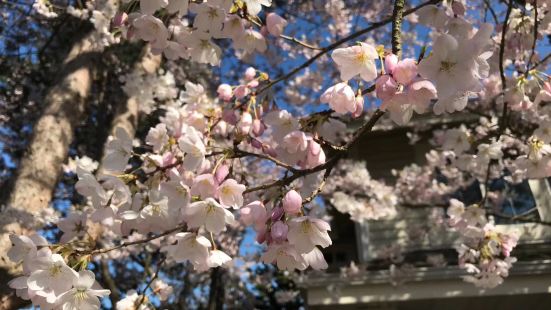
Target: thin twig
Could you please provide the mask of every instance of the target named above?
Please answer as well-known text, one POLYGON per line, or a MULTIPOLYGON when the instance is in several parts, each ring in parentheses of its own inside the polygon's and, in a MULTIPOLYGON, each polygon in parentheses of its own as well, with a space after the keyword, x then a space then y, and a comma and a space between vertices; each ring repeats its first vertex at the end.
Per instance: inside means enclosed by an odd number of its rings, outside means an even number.
MULTIPOLYGON (((503 93, 507 89, 506 83, 506 79, 504 65, 504 61, 505 43, 509 20, 513 5, 513 0, 509 0, 507 9, 505 19, 502 26, 502 33, 500 45, 499 56, 499 67, 502 86, 503 93)), ((503 131, 507 126, 507 117, 508 103, 509 102, 505 101, 503 106, 502 119, 502 123, 500 127, 503 131)))
POLYGON ((296 172, 300 170, 298 169, 297 169, 291 165, 285 163, 269 155, 265 154, 254 153, 235 148, 234 150, 233 148, 233 155, 228 157, 229 159, 233 158, 250 157, 256 157, 262 159, 268 160, 279 166, 291 171, 292 172, 296 172))
POLYGON ((530 71, 529 69, 531 66, 532 58, 534 57, 538 36, 538 28, 539 24, 538 19, 538 15, 537 0, 534 0, 534 5, 533 3, 534 9, 534 24, 533 39, 530 56, 529 56, 526 67, 527 68, 525 74, 524 74, 527 79, 528 76, 530 71))
POLYGON ((158 239, 171 234, 175 232, 184 230, 186 227, 185 223, 172 229, 166 231, 157 235, 146 238, 139 240, 128 242, 124 242, 116 246, 100 249, 94 250, 87 252, 85 251, 81 254, 88 254, 92 256, 95 255, 102 254, 118 249, 130 246, 149 242, 150 241, 158 239))
POLYGON ((295 43, 310 49, 315 50, 322 50, 323 48, 316 46, 313 45, 297 39, 297 38, 281 34, 280 37, 284 39, 295 43))
POLYGON ((140 307, 143 303, 145 300, 146 295, 145 295, 147 290, 149 289, 156 278, 157 278, 160 271, 163 263, 165 262, 167 257, 166 256, 162 258, 157 265, 157 268, 155 272, 146 285, 142 291, 141 297, 140 301, 137 306, 136 309, 140 309, 140 307))

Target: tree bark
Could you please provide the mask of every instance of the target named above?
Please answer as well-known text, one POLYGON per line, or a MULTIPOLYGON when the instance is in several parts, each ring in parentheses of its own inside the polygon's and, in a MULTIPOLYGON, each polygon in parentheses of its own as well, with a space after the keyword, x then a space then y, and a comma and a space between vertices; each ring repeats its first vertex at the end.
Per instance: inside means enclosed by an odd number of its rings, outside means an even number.
POLYGON ((209 294, 209 298, 207 308, 209 310, 222 310, 224 305, 224 296, 225 292, 223 280, 223 276, 224 270, 220 267, 216 267, 211 270, 209 294))
POLYGON ((49 206, 56 185, 62 171, 61 167, 66 159, 70 145, 73 140, 75 128, 82 119, 85 109, 85 104, 90 91, 92 79, 92 72, 95 62, 102 52, 91 42, 95 31, 91 32, 75 43, 63 63, 59 72, 56 83, 48 91, 44 97, 44 109, 43 113, 34 126, 33 135, 26 152, 19 164, 19 168, 14 179, 14 185, 7 204, 1 212, 0 221, 0 309, 14 309, 20 306, 22 301, 14 297, 13 291, 7 286, 7 282, 19 272, 19 268, 8 259, 6 254, 11 246, 9 234, 29 234, 41 225, 40 216, 49 206))
MULTIPOLYGON (((138 98, 132 96, 127 98, 127 99, 124 103, 117 106, 113 120, 111 124, 110 136, 114 136, 117 127, 121 127, 126 130, 130 137, 134 137, 135 136, 138 124, 139 112, 139 102, 138 98)), ((149 74, 156 74, 156 72, 160 66, 162 58, 161 55, 153 55, 147 45, 143 50, 143 55, 133 68, 134 72, 138 71, 139 73, 148 75, 149 74)), ((100 163, 100 167, 97 174, 99 176, 105 173, 103 169, 103 163, 100 163)), ((105 155, 105 149, 103 153, 105 155)))
MULTIPOLYGON (((135 134, 138 126, 139 110, 139 103, 138 98, 131 96, 126 99, 123 104, 118 105, 115 111, 115 114, 111 124, 110 135, 114 135, 116 127, 121 127, 125 129, 132 138, 135 134)), ((135 65, 133 70, 145 74, 155 74, 159 68, 161 63, 161 56, 151 54, 149 47, 147 46, 143 48, 143 52, 140 60, 135 65)), ((108 288, 112 292, 109 296, 111 302, 114 308, 120 298, 120 294, 113 278, 112 279, 106 261, 101 262, 102 270, 101 268, 104 287, 108 288)), ((103 162, 101 162, 97 173, 98 177, 104 174, 103 166, 103 162)))

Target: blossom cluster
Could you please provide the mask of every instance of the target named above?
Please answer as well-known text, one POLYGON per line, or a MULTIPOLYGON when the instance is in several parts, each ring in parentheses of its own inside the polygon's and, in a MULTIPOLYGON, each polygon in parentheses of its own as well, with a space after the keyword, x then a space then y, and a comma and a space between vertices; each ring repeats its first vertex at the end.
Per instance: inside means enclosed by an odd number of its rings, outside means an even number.
POLYGON ((359 222, 370 220, 386 219, 394 217, 396 214, 397 197, 392 188, 379 181, 372 179, 366 167, 365 162, 358 162, 346 161, 341 164, 325 189, 325 193, 331 193, 330 203, 340 212, 349 214, 352 220, 359 222))
POLYGON ((63 256, 58 253, 53 253, 45 239, 38 235, 25 236, 9 235, 13 246, 7 254, 12 263, 22 263, 24 275, 10 281, 9 286, 15 289, 18 296, 24 299, 30 299, 34 305, 40 306, 41 309, 99 309, 100 303, 99 298, 109 295, 110 291, 101 289, 96 282, 94 273, 83 269, 77 272, 67 264, 63 256))
POLYGON ((457 248, 459 256, 459 265, 473 275, 463 276, 465 281, 474 283, 477 287, 488 288, 494 288, 503 282, 503 279, 507 277, 510 269, 517 258, 511 256, 511 252, 517 244, 518 236, 516 233, 503 233, 498 231, 492 223, 487 220, 486 213, 484 209, 477 205, 473 205, 465 207, 463 203, 452 198, 447 213, 449 217, 449 225, 460 232, 462 242, 457 248))
MULTIPOLYGON (((321 93, 323 80, 310 72, 294 81, 317 92, 319 103, 326 104, 329 109, 303 116, 273 100, 270 87, 281 80, 271 80, 270 74, 250 66, 235 84, 221 83, 212 97, 205 86, 186 81, 180 94, 172 71, 158 71, 156 75, 136 71, 121 78, 125 93, 137 101, 142 112, 149 114, 162 105, 162 115, 141 142, 120 126, 106 144, 105 155, 100 166, 84 157, 73 163, 78 180, 74 189, 87 200, 56 223, 62 234, 59 245, 48 244, 42 236, 10 236, 13 246, 8 255, 13 262, 23 264, 23 275, 9 283, 18 295, 45 309, 99 309, 99 299, 109 292, 98 287, 92 272, 85 269, 92 260, 128 256, 134 244, 148 244, 174 264, 188 263, 198 272, 221 266, 230 267, 237 253, 223 241, 224 235, 250 227, 256 232, 256 243, 263 244, 261 260, 287 271, 328 268, 321 249, 331 246, 330 226, 313 201, 320 192, 339 212, 348 214, 357 222, 395 217, 398 204, 452 204, 448 209, 449 225, 460 234, 459 263, 471 274, 464 279, 486 289, 502 284, 516 258, 510 256, 519 236, 500 232, 487 217, 486 208, 498 209, 505 195, 488 189, 491 180, 502 179, 517 185, 527 179, 551 177, 551 105, 551 85, 548 75, 515 58, 513 65, 525 69, 498 80, 495 67, 499 38, 491 24, 476 24, 465 16, 467 8, 464 2, 452 1, 450 5, 425 5, 417 11, 417 21, 431 28, 430 53, 408 58, 365 40, 349 47, 321 50, 330 53, 340 77, 321 93), (365 96, 373 91, 375 106, 399 126, 408 126, 419 133, 432 132, 431 150, 425 154, 425 164, 414 164, 392 172, 397 179, 393 187, 371 177, 365 163, 341 160, 362 129, 347 139, 347 124, 353 118, 374 120, 376 114, 365 106, 365 96), (435 129, 413 115, 432 112, 443 120, 444 113, 472 110, 481 116, 435 129), (486 184, 486 195, 479 204, 467 206, 452 197, 471 184, 486 184), (517 113, 507 119, 494 110, 517 113)), ((233 47, 247 55, 268 52, 267 36, 281 37, 288 22, 274 12, 261 15, 262 8, 271 6, 270 0, 211 0, 198 3, 185 0, 122 1, 125 11, 116 14, 112 6, 67 10, 72 15, 90 19, 100 33, 94 42, 103 47, 118 42, 112 27, 125 38, 147 41, 153 52, 171 60, 184 59, 220 66, 222 51, 216 40, 231 39, 233 47)), ((511 58, 525 56, 533 42, 526 39, 536 28, 529 22, 537 16, 526 16, 513 9, 509 26, 517 30, 503 36, 511 44, 504 54, 511 58)), ((397 247, 386 247, 381 256, 391 262, 390 279, 397 284, 412 271, 397 247)), ((119 309, 146 308, 143 293, 131 291, 115 306, 119 309)), ((346 6, 343 0, 324 7, 337 22, 347 24, 348 17, 338 15, 346 6)), ((172 287, 158 279, 150 284, 162 300, 172 293, 172 287)), ((285 92, 291 103, 311 98, 287 88, 285 92)), ((549 14, 538 18, 542 30, 548 28, 549 14)), ((280 300, 294 299, 294 292, 280 292, 280 300)), ((440 256, 429 259, 433 265, 445 265, 440 256)), ((349 25, 332 31, 342 35, 349 32, 349 25)), ((50 9, 38 0, 36 8, 43 11, 50 9)), ((344 273, 357 273, 355 264, 344 273)))
MULTIPOLYGON (((258 16, 263 6, 271 7, 271 0, 247 0, 235 2, 231 0, 214 0, 197 3, 180 0, 163 0, 147 1, 141 0, 139 4, 139 11, 120 14, 116 20, 116 25, 124 36, 129 39, 135 38, 149 42, 154 53, 163 55, 169 59, 188 59, 200 63, 205 63, 215 66, 220 65, 222 50, 214 41, 220 39, 231 39, 234 47, 246 54, 251 54, 255 52, 264 53, 267 48, 266 36, 270 34, 277 37, 281 35, 287 23, 285 19, 274 13, 267 14, 264 26, 258 16), (171 21, 167 25, 163 21, 167 15, 171 21), (192 23, 186 16, 190 17, 194 15, 192 23), (260 29, 256 30, 252 27, 257 25, 260 29)), ((129 3, 134 1, 122 1, 129 3)))

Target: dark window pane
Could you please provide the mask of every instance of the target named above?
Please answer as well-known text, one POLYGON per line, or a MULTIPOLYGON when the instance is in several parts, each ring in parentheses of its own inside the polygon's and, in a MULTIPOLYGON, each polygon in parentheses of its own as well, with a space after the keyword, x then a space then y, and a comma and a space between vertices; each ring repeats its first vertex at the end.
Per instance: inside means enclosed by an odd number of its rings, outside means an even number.
POLYGON ((496 223, 501 224, 512 223, 519 222, 514 219, 531 220, 536 221, 540 219, 537 209, 536 202, 534 198, 528 182, 526 180, 518 184, 508 183, 505 179, 501 178, 492 181, 490 185, 490 191, 500 195, 499 204, 495 206, 494 212, 497 214, 496 219, 496 223))

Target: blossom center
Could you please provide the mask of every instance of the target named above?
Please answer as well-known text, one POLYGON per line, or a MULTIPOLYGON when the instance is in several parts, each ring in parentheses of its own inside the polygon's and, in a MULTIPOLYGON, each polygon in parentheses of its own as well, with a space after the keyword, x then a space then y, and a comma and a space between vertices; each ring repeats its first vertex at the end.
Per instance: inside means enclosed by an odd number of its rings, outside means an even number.
POLYGON ((449 61, 443 61, 441 62, 440 71, 448 72, 449 73, 453 68, 456 64, 456 63, 449 61))
POLYGON ((306 234, 310 232, 311 228, 311 223, 307 221, 303 221, 301 224, 301 229, 302 233, 306 234))
POLYGON ((369 60, 367 53, 361 52, 356 55, 356 61, 362 64, 364 64, 368 62, 369 60))
POLYGON ((79 302, 83 301, 87 298, 86 289, 77 289, 75 293, 74 294, 75 299, 79 302))
POLYGON ((210 8, 208 12, 208 15, 210 19, 214 19, 214 18, 218 17, 218 13, 216 9, 214 8, 210 8))
POLYGON ((61 265, 55 264, 49 269, 50 275, 50 276, 55 277, 62 272, 62 268, 61 265))
POLYGON ((532 138, 529 144, 531 153, 533 154, 537 154, 538 153, 542 150, 544 146, 544 142, 536 138, 532 138))

